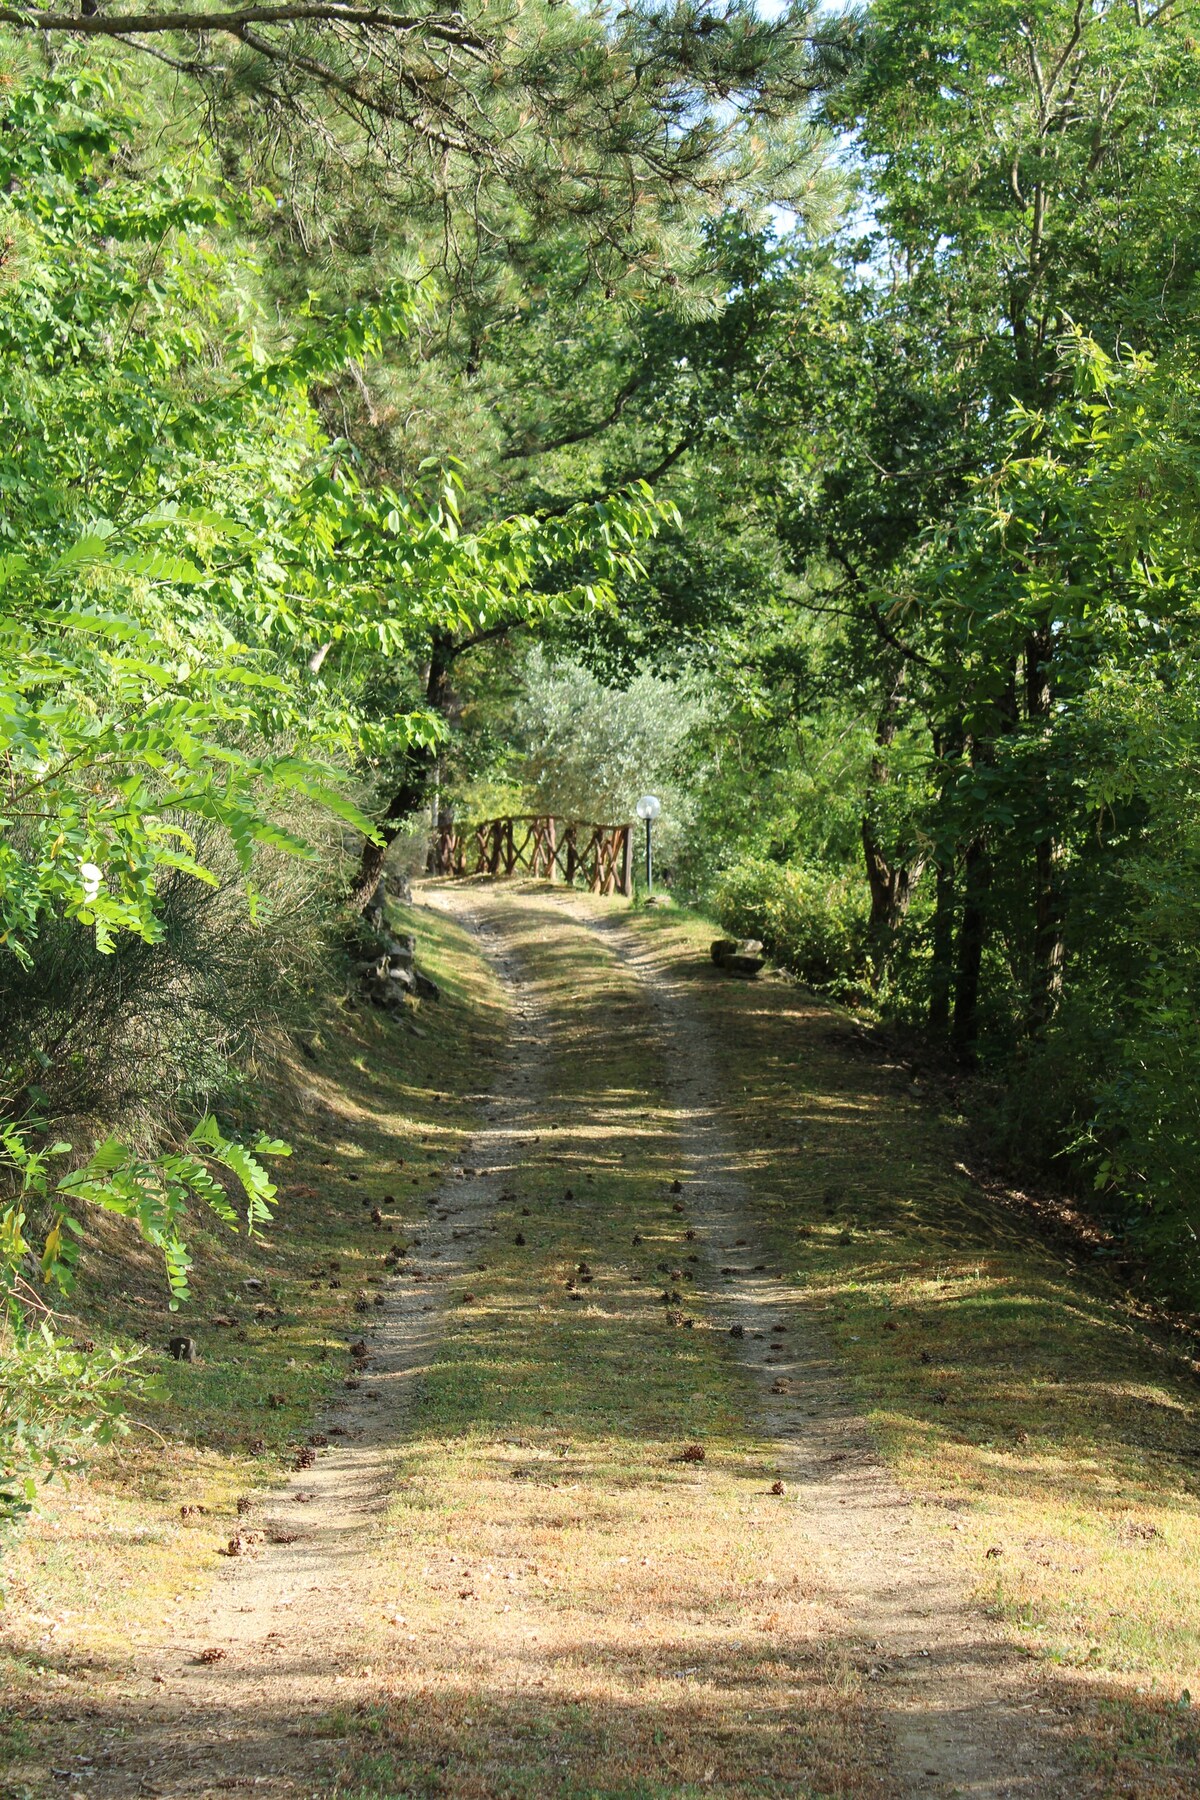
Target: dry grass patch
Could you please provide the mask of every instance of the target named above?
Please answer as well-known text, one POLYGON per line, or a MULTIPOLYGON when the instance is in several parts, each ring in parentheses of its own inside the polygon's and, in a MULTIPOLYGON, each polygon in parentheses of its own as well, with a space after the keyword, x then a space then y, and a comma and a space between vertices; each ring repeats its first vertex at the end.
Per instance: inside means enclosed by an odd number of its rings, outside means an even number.
POLYGON ((986 1606, 1050 1667, 1072 1672, 1061 1693, 1077 1739, 1095 1750, 1096 1793, 1194 1794, 1200 1775, 1184 1692, 1200 1697, 1200 1437, 1195 1375, 1171 1343, 1138 1320, 1123 1296, 1074 1252, 1044 1242, 1028 1218, 987 1198, 962 1172, 966 1128, 913 1098, 908 1073, 876 1055, 849 1018, 782 980, 740 986, 713 972, 706 959, 712 926, 675 914, 630 916, 645 945, 675 974, 721 1048, 725 1124, 745 1155, 749 1189, 772 1250, 806 1287, 809 1309, 836 1341, 883 1453, 910 1491, 925 1500, 927 1526, 950 1537, 986 1606))
POLYGON ((306 1055, 287 1044, 244 1108, 292 1142, 294 1155, 278 1166, 280 1197, 276 1223, 257 1246, 196 1226, 193 1302, 177 1315, 168 1313, 161 1278, 147 1255, 112 1230, 86 1260, 68 1328, 97 1342, 141 1340, 157 1380, 129 1437, 63 1488, 47 1489, 44 1509, 5 1553, 0 1679, 8 1703, 0 1760, 51 1748, 123 1673, 140 1647, 162 1641, 195 1594, 207 1586, 238 1517, 237 1498, 278 1482, 310 1429, 313 1412, 347 1370, 347 1343, 359 1328, 358 1298, 380 1292, 385 1250, 424 1216, 425 1200, 469 1137, 505 1033, 498 987, 465 933, 424 908, 397 922, 419 934, 423 962, 443 987, 443 1000, 421 1012, 422 1038, 370 1011, 334 1007, 306 1055), (166 1339, 179 1332, 195 1338, 200 1359, 178 1364, 165 1355, 166 1339), (383 1227, 370 1220, 375 1205, 385 1214, 383 1227))
POLYGON ((888 1795, 883 1745, 864 1697, 854 1654, 805 1562, 785 1497, 774 1495, 771 1451, 745 1422, 754 1412, 726 1339, 691 1283, 696 1254, 670 1188, 679 1156, 670 1116, 657 1105, 663 1080, 636 989, 580 932, 539 919, 513 920, 509 934, 547 1012, 538 1034, 548 1090, 537 1099, 538 1132, 498 1211, 472 1306, 451 1313, 451 1329, 425 1382, 414 1438, 399 1461, 388 1574, 378 1602, 395 1635, 387 1698, 345 1721, 361 1740, 337 1791, 354 1796, 615 1796, 888 1795), (684 1303, 673 1309, 659 1299, 675 1272, 684 1303), (703 1449, 702 1462, 682 1459, 689 1444, 703 1449))

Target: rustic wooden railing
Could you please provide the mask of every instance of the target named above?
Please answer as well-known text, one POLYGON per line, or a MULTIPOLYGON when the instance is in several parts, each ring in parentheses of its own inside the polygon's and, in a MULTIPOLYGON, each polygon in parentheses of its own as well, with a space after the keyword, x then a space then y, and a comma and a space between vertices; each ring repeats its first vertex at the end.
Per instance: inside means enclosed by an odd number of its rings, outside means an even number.
POLYGON ((431 873, 458 878, 484 874, 506 876, 525 873, 552 881, 561 878, 570 885, 583 881, 592 892, 632 894, 632 827, 628 825, 602 825, 538 815, 523 815, 489 820, 475 825, 443 824, 436 833, 430 857, 431 873))

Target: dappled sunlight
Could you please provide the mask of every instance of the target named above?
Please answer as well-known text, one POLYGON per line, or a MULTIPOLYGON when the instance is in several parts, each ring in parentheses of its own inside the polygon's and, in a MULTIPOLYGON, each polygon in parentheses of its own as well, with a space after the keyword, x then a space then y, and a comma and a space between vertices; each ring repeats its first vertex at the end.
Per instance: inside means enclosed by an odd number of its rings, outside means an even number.
MULTIPOLYGON (((1027 1678, 1011 1644, 1036 1646, 1071 1684, 1038 1713, 1041 1742, 1093 1737, 1089 1681, 1188 1657, 1200 1628, 1180 1563, 1200 1550, 1192 1483, 1161 1484, 1163 1457, 1180 1457, 1194 1421, 1190 1398, 1165 1384, 1110 1309, 1070 1289, 1045 1250, 1025 1251, 936 1153, 936 1126, 860 1055, 826 1072, 823 1015, 781 986, 756 991, 706 979, 691 991, 712 1012, 715 1057, 680 1065, 652 996, 593 936, 564 921, 561 896, 530 895, 505 909, 501 959, 519 980, 510 1026, 513 1057, 492 1094, 467 1081, 451 1103, 444 1064, 417 1038, 426 1076, 386 1081, 386 1066, 314 1076, 295 1221, 337 1199, 347 1240, 305 1268, 332 1345, 368 1325, 346 1317, 340 1282, 384 1292, 369 1266, 388 1264, 379 1343, 324 1415, 355 1427, 253 1503, 263 1563, 228 1567, 207 1613, 177 1579, 167 1631, 142 1614, 133 1685, 117 1643, 77 1624, 70 1650, 29 1630, 13 1636, 14 1658, 86 1703, 96 1742, 136 1784, 198 1796, 230 1771, 272 1800, 301 1788, 365 1800, 438 1791, 469 1800, 802 1793, 893 1800, 899 1754, 913 1768, 1011 1718, 1027 1678), (183 1746, 174 1740, 180 1717, 201 1722, 183 1746), (1154 1635, 1169 1603, 1178 1629, 1154 1635)), ((193 1586, 231 1517, 244 1462, 209 1487, 214 1522, 188 1534, 193 1586)), ((315 1390, 317 1374, 297 1320, 274 1318, 265 1331, 315 1390)), ((685 968, 687 933, 654 921, 655 950, 685 968)), ((165 1480, 160 1505, 168 1541, 181 1542, 178 1478, 165 1480)))
MULTIPOLYGON (((785 986, 727 992, 693 980, 695 1001, 723 1020, 724 1070, 729 1079, 729 1118, 754 1172, 755 1192, 775 1250, 803 1279, 812 1307, 833 1330, 873 1429, 903 1478, 930 1501, 959 1495, 943 1529, 987 1602, 1029 1642, 1092 1674, 1138 1670, 1186 1686, 1200 1666, 1200 1603, 1190 1573, 1200 1560, 1200 1475, 1196 1392, 1166 1341, 1158 1342, 1101 1282, 1089 1293, 1071 1256, 1045 1242, 1017 1209, 999 1206, 951 1171, 958 1132, 914 1103, 903 1075, 838 1047, 841 1024, 822 1008, 796 1003, 785 986), (1048 1539, 1073 1551, 1050 1555, 1030 1546, 1048 1539)), ((659 919, 643 933, 664 967, 688 977, 704 944, 701 929, 659 919)))

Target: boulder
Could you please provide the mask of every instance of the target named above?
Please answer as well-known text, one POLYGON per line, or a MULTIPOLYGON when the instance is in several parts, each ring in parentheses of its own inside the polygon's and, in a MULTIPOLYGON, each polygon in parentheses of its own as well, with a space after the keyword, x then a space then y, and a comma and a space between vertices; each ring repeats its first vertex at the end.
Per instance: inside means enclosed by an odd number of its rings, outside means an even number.
POLYGON ((722 938, 712 942, 710 954, 713 962, 725 972, 743 978, 754 978, 764 965, 762 942, 753 939, 735 940, 728 938, 722 938))

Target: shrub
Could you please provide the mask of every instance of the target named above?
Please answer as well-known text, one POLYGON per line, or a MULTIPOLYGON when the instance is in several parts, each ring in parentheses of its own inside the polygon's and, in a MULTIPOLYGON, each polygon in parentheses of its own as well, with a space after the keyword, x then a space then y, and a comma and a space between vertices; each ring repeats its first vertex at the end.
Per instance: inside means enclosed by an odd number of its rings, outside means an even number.
POLYGON ((253 905, 247 898, 232 851, 212 831, 198 840, 218 885, 210 886, 181 871, 160 878, 155 897, 158 933, 153 942, 126 933, 106 955, 74 920, 47 916, 24 961, 0 958, 0 1116, 90 1120, 156 1144, 173 1140, 199 1114, 227 1100, 238 1070, 278 1025, 309 1023, 314 985, 337 985, 331 916, 339 873, 332 855, 305 861, 271 849, 259 855, 253 905))
POLYGON ((709 900, 722 927, 738 936, 760 938, 768 954, 813 987, 835 992, 847 992, 861 984, 865 968, 866 900, 858 885, 845 874, 803 865, 782 865, 760 860, 744 860, 725 871, 709 900))

